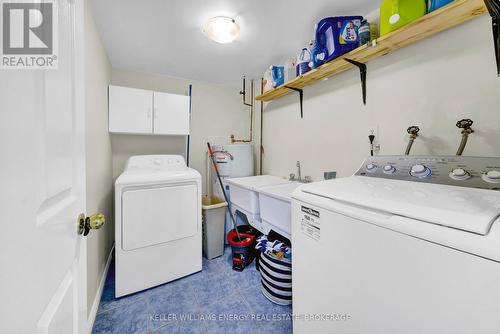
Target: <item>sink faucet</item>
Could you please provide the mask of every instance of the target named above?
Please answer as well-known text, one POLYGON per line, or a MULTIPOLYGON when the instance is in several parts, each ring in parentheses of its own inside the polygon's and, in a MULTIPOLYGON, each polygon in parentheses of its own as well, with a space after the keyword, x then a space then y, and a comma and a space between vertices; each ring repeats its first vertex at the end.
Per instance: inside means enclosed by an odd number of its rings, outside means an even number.
POLYGON ((296 165, 298 172, 298 176, 296 179, 296 175, 293 173, 290 174, 289 181, 295 181, 299 182, 306 183, 312 182, 312 178, 309 176, 305 176, 303 180, 301 174, 301 165, 300 161, 297 161, 296 165))
POLYGON ((302 181, 301 174, 301 168, 300 161, 297 161, 296 166, 298 170, 298 180, 301 181, 302 181))

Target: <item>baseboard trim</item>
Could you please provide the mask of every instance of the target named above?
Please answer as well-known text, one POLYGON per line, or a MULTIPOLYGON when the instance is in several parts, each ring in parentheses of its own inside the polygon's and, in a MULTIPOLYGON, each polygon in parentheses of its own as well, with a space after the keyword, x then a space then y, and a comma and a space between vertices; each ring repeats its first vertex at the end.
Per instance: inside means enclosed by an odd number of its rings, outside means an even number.
POLYGON ((94 299, 90 313, 87 320, 88 328, 88 333, 91 334, 96 317, 99 305, 102 295, 106 279, 109 269, 111 262, 114 249, 114 243, 108 256, 108 258, 98 287, 96 295, 94 299))

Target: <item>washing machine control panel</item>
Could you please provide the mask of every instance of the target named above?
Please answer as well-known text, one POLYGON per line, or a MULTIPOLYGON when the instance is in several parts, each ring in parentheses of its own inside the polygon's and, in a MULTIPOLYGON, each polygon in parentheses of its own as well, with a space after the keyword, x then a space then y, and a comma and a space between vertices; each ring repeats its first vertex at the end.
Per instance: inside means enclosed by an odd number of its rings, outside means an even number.
POLYGON ((377 156, 367 158, 355 175, 380 178, 399 180, 460 186, 485 189, 500 190, 500 158, 467 157, 457 156, 377 156))

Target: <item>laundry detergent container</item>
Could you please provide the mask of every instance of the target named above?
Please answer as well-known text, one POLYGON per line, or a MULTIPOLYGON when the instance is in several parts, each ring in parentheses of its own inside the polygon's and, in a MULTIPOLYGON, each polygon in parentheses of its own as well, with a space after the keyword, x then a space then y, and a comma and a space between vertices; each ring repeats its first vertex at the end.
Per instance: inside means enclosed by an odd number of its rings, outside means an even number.
POLYGON ((447 5, 452 2, 454 1, 452 0, 428 0, 428 12, 432 12, 438 9, 447 5))
POLYGON ((359 43, 359 38, 358 31, 363 19, 363 16, 346 16, 342 17, 330 17, 322 19, 317 25, 316 32, 316 40, 318 44, 318 47, 326 51, 325 62, 327 62, 340 56, 358 47, 359 43))
POLYGON ((426 5, 426 0, 384 0, 381 5, 380 10, 380 35, 382 36, 397 29, 425 15, 427 10, 426 5))

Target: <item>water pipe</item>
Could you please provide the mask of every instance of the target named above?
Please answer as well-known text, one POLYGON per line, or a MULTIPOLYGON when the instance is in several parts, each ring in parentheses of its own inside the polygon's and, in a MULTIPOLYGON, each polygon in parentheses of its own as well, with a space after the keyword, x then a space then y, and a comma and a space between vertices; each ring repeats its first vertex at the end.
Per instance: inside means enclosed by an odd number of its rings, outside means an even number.
MULTIPOLYGON (((263 156, 264 152, 263 141, 263 102, 261 99, 260 104, 260 149, 259 154, 260 152, 259 165, 259 174, 262 175, 263 171, 263 156)), ((263 94, 264 90, 264 80, 265 79, 261 78, 261 94, 263 94)))
POLYGON ((246 91, 245 86, 246 85, 245 81, 245 77, 243 77, 243 83, 244 89, 239 93, 243 95, 243 104, 247 106, 250 106, 250 123, 249 134, 249 138, 248 140, 242 139, 235 139, 235 135, 233 134, 230 135, 231 140, 231 144, 238 143, 251 143, 253 140, 253 128, 254 108, 253 104, 254 100, 254 82, 255 81, 251 80, 251 99, 252 103, 250 104, 246 103, 245 100, 246 91))
POLYGON ((474 122, 470 119, 463 119, 459 121, 458 121, 456 125, 459 128, 463 130, 461 131, 462 137, 461 142, 456 154, 457 156, 461 156, 465 148, 470 134, 474 133, 474 131, 471 127, 473 123, 474 122))
POLYGON ((418 133, 420 130, 418 126, 411 126, 407 129, 407 133, 410 135, 410 139, 407 146, 405 153, 405 155, 409 155, 413 144, 415 139, 418 137, 418 133))

